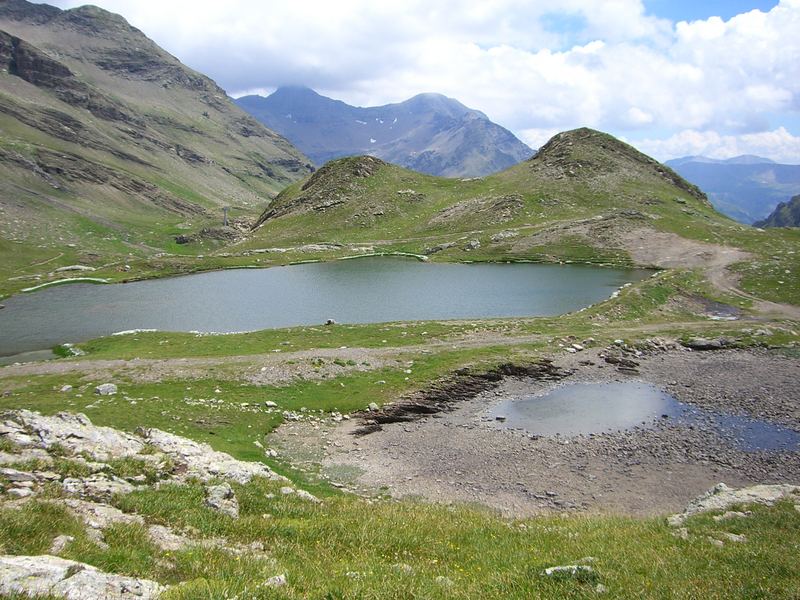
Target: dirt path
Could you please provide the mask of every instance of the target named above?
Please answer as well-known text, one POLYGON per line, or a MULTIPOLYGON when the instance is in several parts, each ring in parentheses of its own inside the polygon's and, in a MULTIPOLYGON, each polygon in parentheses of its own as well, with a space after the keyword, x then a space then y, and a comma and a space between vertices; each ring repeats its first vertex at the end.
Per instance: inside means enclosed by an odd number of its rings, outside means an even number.
POLYGON ((635 262, 665 268, 686 267, 693 268, 697 267, 704 268, 711 284, 722 292, 752 301, 755 309, 759 312, 770 316, 794 319, 800 319, 800 307, 791 304, 777 303, 763 300, 744 291, 739 286, 739 278, 728 269, 732 265, 752 258, 752 254, 739 249, 686 239, 675 234, 642 228, 629 231, 621 240, 635 262))

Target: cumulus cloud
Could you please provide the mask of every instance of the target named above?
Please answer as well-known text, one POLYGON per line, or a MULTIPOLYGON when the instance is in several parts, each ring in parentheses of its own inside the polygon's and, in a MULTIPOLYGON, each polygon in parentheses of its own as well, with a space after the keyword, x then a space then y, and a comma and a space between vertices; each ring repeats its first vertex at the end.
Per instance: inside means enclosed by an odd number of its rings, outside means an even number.
MULTIPOLYGON (((368 105, 395 102, 426 90, 444 93, 482 111, 536 146, 544 133, 586 125, 652 144, 657 135, 665 148, 678 147, 677 138, 691 131, 706 138, 709 151, 721 153, 735 140, 743 147, 751 135, 777 132, 781 115, 798 114, 800 99, 800 0, 783 0, 769 12, 751 11, 726 20, 718 18, 674 23, 648 15, 641 0, 562 0, 558 3, 523 0, 438 0, 407 0, 400 4, 357 0, 285 2, 170 0, 94 0, 98 5, 119 13, 189 65, 210 75, 233 94, 256 89, 269 90, 283 84, 304 84, 353 104, 368 105)), ((764 154, 773 158, 791 150, 791 144, 764 148, 764 154)), ((82 4, 83 0, 60 0, 62 8, 82 4)))
POLYGON ((724 159, 746 154, 767 156, 779 162, 794 164, 800 162, 800 136, 795 136, 782 127, 774 130, 740 135, 722 135, 713 131, 705 131, 687 130, 679 132, 665 139, 646 139, 636 142, 637 147, 656 158, 665 159, 681 156, 702 155, 719 159, 724 159))

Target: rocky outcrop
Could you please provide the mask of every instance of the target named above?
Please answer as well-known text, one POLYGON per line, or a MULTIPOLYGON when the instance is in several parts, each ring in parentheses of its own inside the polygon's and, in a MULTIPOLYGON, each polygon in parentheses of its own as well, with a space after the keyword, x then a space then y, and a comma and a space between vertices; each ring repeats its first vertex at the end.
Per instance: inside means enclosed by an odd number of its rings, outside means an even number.
POLYGON ((786 202, 779 203, 773 211, 767 218, 753 223, 754 227, 800 227, 800 195, 796 195, 786 202))
POLYGON ((388 163, 371 156, 356 156, 329 162, 317 171, 303 184, 300 195, 289 199, 282 192, 260 217, 253 228, 256 228, 268 220, 292 213, 299 213, 311 211, 323 212, 346 202, 349 194, 356 190, 368 178, 375 174, 388 163))
POLYGON ((668 520, 669 524, 676 527, 682 525, 689 517, 706 512, 717 511, 724 511, 735 505, 761 504, 770 506, 783 499, 788 498, 800 502, 800 486, 787 484, 761 485, 738 489, 731 488, 724 483, 720 483, 691 502, 682 513, 671 516, 668 520))
POLYGON ((655 180, 663 180, 705 204, 710 206, 706 196, 698 187, 688 182, 668 167, 608 134, 588 128, 581 128, 557 134, 541 147, 534 157, 525 163, 529 168, 550 178, 559 179, 593 180, 599 178, 614 178, 622 176, 626 178, 637 172, 651 177, 655 180))
POLYGON ((4 68, 10 75, 14 75, 36 86, 52 92, 61 100, 73 106, 86 109, 96 117, 107 120, 133 123, 141 121, 122 105, 77 79, 68 67, 52 58, 28 42, 0 30, 0 68, 4 68))
POLYGON ((40 595, 49 595, 62 597, 66 600, 124 600, 131 599, 148 600, 157 598, 166 588, 153 581, 106 573, 90 565, 47 555, 41 556, 0 556, 0 595, 24 594, 29 596, 40 595))
POLYGON ((82 454, 98 461, 137 455, 144 449, 144 442, 139 438, 109 427, 95 426, 83 413, 73 414, 63 412, 52 416, 45 416, 28 410, 19 410, 6 413, 0 426, 0 438, 8 440, 18 446, 48 449, 58 445, 71 455, 82 454))
MULTIPOLYGON (((135 436, 109 427, 96 426, 83 414, 58 413, 52 417, 26 410, 5 412, 0 429, 0 439, 5 439, 20 447, 50 449, 57 446, 68 455, 83 455, 102 462, 115 458, 132 457, 148 464, 163 464, 166 459, 175 465, 170 477, 178 479, 195 478, 205 482, 215 479, 225 479, 245 484, 255 477, 284 480, 264 464, 237 460, 227 453, 215 451, 208 445, 156 429, 140 429, 135 436), (152 453, 154 447, 158 452, 152 453)), ((64 485, 70 493, 84 497, 107 497, 116 492, 125 493, 134 489, 125 482, 100 474, 95 477, 75 481, 65 480, 64 485)))
POLYGON ((245 484, 255 477, 284 480, 285 478, 276 474, 268 467, 261 463, 240 461, 223 452, 214 451, 208 444, 196 442, 192 440, 156 429, 141 429, 137 431, 143 441, 170 457, 180 466, 181 476, 185 478, 196 478, 202 481, 208 481, 218 478, 234 481, 241 484, 245 484))

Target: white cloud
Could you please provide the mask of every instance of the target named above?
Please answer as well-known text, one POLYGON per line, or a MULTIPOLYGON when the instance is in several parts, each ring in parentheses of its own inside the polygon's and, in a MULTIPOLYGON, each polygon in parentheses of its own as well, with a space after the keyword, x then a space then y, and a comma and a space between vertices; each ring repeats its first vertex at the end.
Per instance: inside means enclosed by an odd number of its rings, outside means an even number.
MULTIPOLYGON (((394 102, 424 91, 442 92, 482 111, 528 141, 538 139, 539 133, 586 125, 633 138, 653 137, 654 131, 674 137, 688 130, 728 138, 776 130, 775 115, 798 115, 800 99, 800 0, 783 0, 768 13, 753 10, 725 21, 717 17, 675 24, 647 15, 641 0, 566 0, 547 2, 524 0, 407 0, 402 3, 355 0, 288 2, 170 0, 94 0, 98 5, 121 14, 186 63, 210 75, 232 93, 287 84, 306 84, 326 94, 360 105, 394 102), (573 19, 582 27, 555 26, 547 19, 554 14, 573 19)), ((61 7, 82 4, 84 0, 61 0, 61 7)))
POLYGON ((711 131, 684 130, 673 135, 666 139, 645 139, 634 143, 641 151, 663 160, 673 157, 693 155, 701 155, 713 158, 724 159, 745 154, 765 156, 777 161, 792 164, 800 163, 800 136, 795 136, 781 127, 774 130, 740 135, 724 135, 711 131))

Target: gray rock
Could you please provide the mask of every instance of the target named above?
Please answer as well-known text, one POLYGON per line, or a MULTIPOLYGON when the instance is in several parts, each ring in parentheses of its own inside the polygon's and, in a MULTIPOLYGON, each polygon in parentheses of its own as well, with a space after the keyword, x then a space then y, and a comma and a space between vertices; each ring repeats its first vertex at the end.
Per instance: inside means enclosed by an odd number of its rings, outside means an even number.
POLYGON ((474 239, 472 240, 471 240, 465 244, 464 249, 468 251, 473 250, 479 249, 481 246, 480 240, 474 239))
POLYGON ((29 497, 33 495, 33 490, 26 488, 12 488, 7 491, 8 495, 15 498, 24 498, 29 497))
POLYGON ((135 487, 126 481, 116 478, 110 478, 102 474, 98 474, 83 479, 75 478, 67 478, 62 481, 62 489, 66 494, 83 498, 87 498, 92 500, 107 501, 117 494, 126 494, 135 490, 135 487))
POLYGON ((36 481, 36 477, 32 474, 28 472, 20 471, 10 468, 0 468, 0 476, 12 482, 31 482, 36 481))
POLYGON ((561 578, 582 579, 594 577, 595 573, 594 569, 590 566, 582 565, 563 565, 546 568, 542 574, 548 577, 561 578))
POLYGON ((718 350, 730 347, 735 345, 736 341, 729 338, 723 337, 711 339, 700 337, 692 337, 685 341, 681 342, 685 347, 695 350, 707 351, 712 350, 718 350))
POLYGON ((263 585, 266 587, 270 587, 272 588, 285 586, 288 582, 286 574, 283 574, 271 577, 265 581, 263 585))
POLYGON ((213 450, 209 444, 201 443, 156 429, 138 430, 146 442, 154 446, 160 451, 169 456, 177 463, 185 467, 182 477, 187 478, 194 477, 205 482, 218 478, 227 479, 242 484, 246 484, 254 477, 261 477, 274 480, 286 480, 286 478, 275 473, 263 463, 240 461, 226 453, 213 450))
POLYGON ((0 433, 16 444, 22 446, 32 446, 45 449, 58 445, 71 454, 87 454, 95 460, 105 461, 111 458, 131 456, 139 453, 144 445, 142 441, 134 436, 109 427, 94 426, 86 416, 80 413, 74 414, 62 412, 52 416, 46 416, 26 410, 18 410, 6 414, 5 426, 0 433))
POLYGON ((239 505, 231 486, 227 483, 216 485, 206 487, 206 496, 205 505, 216 511, 229 516, 235 519, 239 517, 239 505))
POLYGON ((373 402, 371 402, 370 404, 369 402, 368 409, 370 411, 377 411, 379 410, 379 406, 377 403, 373 402))
POLYGON ((723 514, 712 517, 715 522, 719 522, 731 519, 742 518, 748 517, 752 513, 749 511, 745 512, 735 511, 727 511, 723 514))
POLYGON ((125 513, 111 505, 70 498, 65 500, 64 504, 91 529, 101 530, 118 523, 129 524, 144 524, 144 520, 141 516, 125 513))
POLYGON ((680 527, 673 532, 673 536, 684 541, 688 541, 690 537, 688 529, 684 527, 680 527))
POLYGON ((162 550, 172 552, 181 550, 192 544, 192 540, 184 536, 177 534, 169 528, 161 525, 152 525, 148 527, 148 535, 151 541, 162 550))
MULTIPOLYGON (((182 479, 195 478, 205 482, 218 478, 227 479, 244 484, 256 477, 278 480, 287 479, 275 473, 263 463, 240 461, 223 452, 217 452, 208 445, 156 429, 141 429, 134 436, 109 427, 94 426, 84 414, 59 413, 53 416, 46 416, 26 410, 18 410, 5 413, 6 420, 0 425, 0 436, 23 448, 35 448, 48 449, 57 444, 69 454, 78 455, 85 454, 96 461, 106 461, 112 458, 135 456, 152 464, 160 463, 166 454, 180 469, 182 479), (140 454, 146 445, 155 446, 162 454, 140 454)), ((97 471, 107 470, 106 464, 86 462, 82 457, 75 457, 90 466, 94 463, 97 471)))
POLYGON ((62 392, 67 392, 72 391, 73 387, 73 386, 68 384, 63 386, 62 387, 60 390, 62 392))
POLYGON ((95 268, 89 266, 76 264, 77 265, 70 265, 58 268, 54 270, 55 273, 68 272, 73 271, 92 272, 96 270, 95 268))
POLYGON ((320 499, 313 495, 309 492, 305 490, 299 489, 301 490, 296 490, 296 495, 300 498, 307 501, 318 504, 322 502, 320 499))
POLYGON ((518 236, 519 232, 511 230, 506 230, 495 234, 491 238, 491 242, 498 242, 518 236))
POLYGON ((94 392, 96 394, 105 396, 108 395, 115 395, 118 391, 117 385, 112 383, 105 383, 95 387, 94 392))
POLYGON ((787 484, 767 485, 758 485, 737 490, 721 483, 689 503, 687 507, 683 513, 670 516, 667 521, 669 525, 677 527, 682 525, 691 516, 706 512, 721 510, 726 510, 736 504, 754 504, 773 505, 776 501, 789 497, 800 498, 800 486, 787 484))
POLYGON ((61 553, 75 538, 73 536, 65 535, 60 535, 54 538, 48 553, 52 555, 57 555, 61 553))
POLYGON ((153 581, 106 573, 86 564, 47 555, 41 556, 0 556, 0 594, 50 595, 62 597, 66 600, 124 600, 135 598, 142 600, 153 600, 164 591, 164 587, 153 581))

